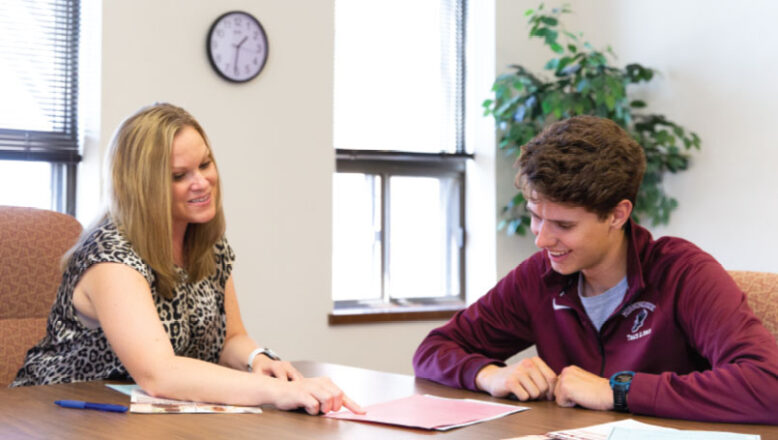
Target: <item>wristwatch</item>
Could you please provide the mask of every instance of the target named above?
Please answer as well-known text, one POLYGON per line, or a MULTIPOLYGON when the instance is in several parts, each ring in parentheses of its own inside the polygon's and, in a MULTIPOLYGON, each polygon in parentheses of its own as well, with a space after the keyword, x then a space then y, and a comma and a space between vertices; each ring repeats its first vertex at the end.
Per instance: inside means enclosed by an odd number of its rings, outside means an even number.
POLYGON ((253 367, 252 367, 254 360, 256 356, 262 354, 273 360, 280 360, 279 356, 269 348, 264 347, 262 348, 258 348, 252 351, 249 356, 247 362, 247 372, 253 372, 253 367))
POLYGON ((630 412, 627 403, 627 394, 630 388, 631 382, 635 374, 633 371, 620 371, 611 376, 610 381, 610 385, 613 391, 614 405, 614 410, 622 412, 630 412))

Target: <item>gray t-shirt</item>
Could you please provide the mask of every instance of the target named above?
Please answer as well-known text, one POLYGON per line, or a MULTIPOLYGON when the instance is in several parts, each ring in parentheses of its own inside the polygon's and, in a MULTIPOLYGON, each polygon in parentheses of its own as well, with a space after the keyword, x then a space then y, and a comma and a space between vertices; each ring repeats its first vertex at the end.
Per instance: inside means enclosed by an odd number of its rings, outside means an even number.
POLYGON ((599 332, 604 323, 622 302, 628 288, 626 275, 617 285, 598 295, 589 297, 583 297, 583 287, 584 279, 583 274, 579 274, 578 291, 580 298, 588 316, 599 332))

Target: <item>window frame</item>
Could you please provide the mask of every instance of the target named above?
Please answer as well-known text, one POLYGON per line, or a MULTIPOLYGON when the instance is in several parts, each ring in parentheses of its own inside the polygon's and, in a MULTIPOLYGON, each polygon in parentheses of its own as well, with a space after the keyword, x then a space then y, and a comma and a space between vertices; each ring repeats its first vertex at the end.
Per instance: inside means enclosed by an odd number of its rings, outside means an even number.
POLYGON ((333 310, 329 316, 329 324, 341 324, 438 319, 446 319, 466 306, 466 237, 465 208, 465 172, 468 160, 473 159, 474 155, 466 153, 418 153, 336 149, 336 173, 360 173, 381 175, 381 226, 380 239, 382 244, 381 271, 381 298, 377 300, 333 300, 333 310), (459 291, 457 296, 438 298, 432 297, 410 298, 390 298, 386 290, 386 279, 389 269, 386 265, 389 251, 386 238, 387 230, 386 225, 390 210, 387 190, 391 176, 444 177, 451 177, 456 180, 459 191, 459 208, 455 222, 459 230, 459 247, 457 251, 459 291))
POLYGON ((344 149, 336 148, 336 173, 349 172, 381 175, 382 193, 381 207, 382 219, 381 235, 382 247, 381 275, 382 281, 380 301, 337 301, 331 298, 334 310, 329 314, 329 325, 382 322, 447 319, 466 307, 466 247, 467 243, 466 206, 466 170, 468 162, 474 160, 474 155, 467 152, 465 142, 465 115, 466 28, 468 4, 467 0, 454 0, 451 7, 454 13, 456 46, 454 53, 455 61, 454 109, 453 116, 454 143, 452 152, 428 153, 401 151, 344 149), (393 299, 386 297, 386 262, 388 250, 385 234, 389 208, 385 191, 389 184, 389 179, 392 175, 437 177, 447 175, 456 175, 459 186, 459 211, 457 220, 461 232, 458 251, 460 292, 456 297, 438 298, 393 299))
POLYGON ((62 102, 55 112, 62 125, 49 131, 33 130, 0 127, 0 161, 28 161, 45 162, 51 165, 51 209, 71 215, 75 215, 77 170, 77 165, 82 159, 78 131, 79 52, 80 48, 81 0, 61 0, 49 6, 54 10, 60 11, 58 17, 63 19, 61 28, 56 28, 54 36, 46 42, 57 48, 57 53, 64 61, 63 75, 57 77, 61 85, 58 89, 62 102))

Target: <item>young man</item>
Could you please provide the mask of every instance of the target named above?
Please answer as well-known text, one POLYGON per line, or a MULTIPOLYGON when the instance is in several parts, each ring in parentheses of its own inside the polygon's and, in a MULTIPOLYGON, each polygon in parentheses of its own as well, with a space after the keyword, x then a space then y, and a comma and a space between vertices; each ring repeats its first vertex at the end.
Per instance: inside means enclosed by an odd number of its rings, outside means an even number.
POLYGON ((684 239, 664 237, 654 241, 647 230, 629 220, 647 163, 641 147, 613 121, 589 116, 579 116, 553 124, 522 148, 516 184, 524 193, 531 216, 531 228, 540 251, 519 265, 481 299, 424 338, 413 359, 416 376, 457 387, 485 391, 496 397, 516 396, 519 400, 554 399, 561 406, 579 405, 590 409, 631 411, 638 414, 712 421, 764 423, 778 424, 778 344, 747 305, 744 294, 715 259, 684 239), (508 366, 503 361, 535 343, 539 355, 508 366))

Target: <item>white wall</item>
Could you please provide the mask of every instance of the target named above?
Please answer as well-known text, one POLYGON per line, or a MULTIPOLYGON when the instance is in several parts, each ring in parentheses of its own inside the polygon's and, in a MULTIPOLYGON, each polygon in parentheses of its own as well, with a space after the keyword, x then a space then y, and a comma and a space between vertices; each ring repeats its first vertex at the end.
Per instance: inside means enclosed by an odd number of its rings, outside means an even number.
MULTIPOLYGON (((778 246, 778 146, 773 131, 778 113, 778 89, 775 85, 774 72, 778 71, 778 34, 769 31, 778 17, 778 4, 769 0, 755 0, 744 3, 691 0, 676 2, 668 0, 637 1, 599 0, 595 2, 575 0, 558 3, 570 3, 575 14, 564 20, 569 31, 580 31, 597 48, 612 46, 621 65, 635 61, 658 70, 662 74, 638 92, 650 103, 650 111, 662 114, 699 134, 702 140, 702 150, 694 154, 690 169, 667 178, 665 189, 680 202, 668 226, 651 228, 654 235, 674 235, 689 239, 713 255, 727 268, 778 272, 778 258, 773 250, 778 246)), ((537 42, 528 42, 524 10, 538 6, 539 1, 497 0, 497 63, 499 71, 512 62, 526 64, 539 72, 550 53, 537 42)), ((498 241, 498 273, 503 274, 520 261, 531 249, 531 239, 508 239, 498 241)), ((498 166, 498 203, 504 203, 512 192, 510 186, 513 170, 498 166)))
MULTIPOLYGON (((331 175, 335 166, 332 145, 333 0, 294 2, 275 0, 167 0, 124 0, 103 2, 99 104, 93 120, 101 122, 86 151, 88 167, 79 192, 82 201, 97 200, 100 159, 112 132, 121 120, 142 105, 165 100, 184 106, 200 120, 211 138, 224 185, 228 235, 238 255, 235 278, 244 320, 251 335, 290 359, 317 359, 410 374, 410 359, 420 339, 440 322, 426 322, 329 327, 331 271, 331 175), (251 83, 236 86, 220 79, 210 68, 204 50, 206 32, 217 15, 232 9, 248 10, 260 19, 270 39, 270 56, 264 71, 251 83)), ((569 27, 582 30, 596 46, 611 44, 624 62, 635 60, 661 70, 664 74, 647 93, 656 110, 699 132, 704 150, 694 158, 692 169, 668 180, 666 189, 680 200, 671 227, 655 231, 688 237, 719 258, 728 267, 778 271, 778 258, 772 257, 770 249, 778 244, 776 174, 772 170, 778 158, 768 133, 778 100, 768 72, 776 71, 776 35, 756 33, 778 15, 769 0, 754 1, 737 9, 711 8, 709 1, 691 0, 680 5, 665 0, 624 2, 572 2, 576 13, 569 27)), ((530 238, 498 237, 495 251, 494 212, 510 196, 513 172, 509 162, 493 155, 489 130, 481 119, 467 140, 479 150, 477 170, 468 185, 484 193, 467 196, 481 207, 468 215, 469 224, 478 226, 468 236, 475 245, 468 258, 472 268, 469 301, 535 249, 530 238), (489 181, 497 163, 496 199, 489 181)), ((488 26, 495 19, 494 32, 481 35, 488 47, 472 51, 482 57, 467 74, 493 75, 493 68, 519 62, 538 67, 547 57, 540 45, 527 43, 524 10, 536 3, 516 0, 496 0, 496 15, 489 0, 477 3, 488 26)), ((80 205, 79 214, 86 223, 97 209, 80 205)), ((468 96, 468 104, 480 105, 484 95, 468 96)), ((485 94, 491 81, 480 82, 485 94)))
MULTIPOLYGON (((107 142, 120 121, 141 106, 157 101, 168 101, 186 107, 201 122, 212 141, 223 184, 228 237, 237 254, 235 279, 243 317, 250 334, 261 344, 268 345, 288 359, 313 359, 411 373, 411 357, 420 340, 441 321, 328 327, 327 316, 331 308, 331 177, 335 167, 332 143, 332 111, 334 0, 302 2, 242 0, 211 1, 205 0, 124 0, 103 2, 101 91, 99 139, 91 139, 80 195, 83 200, 94 200, 101 192, 95 178, 107 142), (233 85, 222 80, 212 70, 205 56, 205 38, 211 22, 222 13, 234 9, 247 10, 260 20, 268 35, 270 48, 267 64, 260 76, 246 85, 233 85)), ((471 201, 484 215, 469 215, 469 222, 482 225, 468 237, 482 256, 483 273, 469 278, 474 291, 484 290, 494 282, 494 219, 493 174, 491 122, 482 119, 469 138, 481 152, 479 166, 471 175, 467 185, 484 189, 484 196, 471 201)), ((475 103, 486 98, 494 73, 493 55, 481 50, 482 56, 492 60, 478 70, 487 77, 472 96, 475 103)), ((81 220, 89 223, 97 208, 93 206, 81 206, 81 220)), ((494 48, 493 35, 485 34, 487 48, 494 48)), ((493 19, 493 11, 486 9, 486 20, 493 19)))

